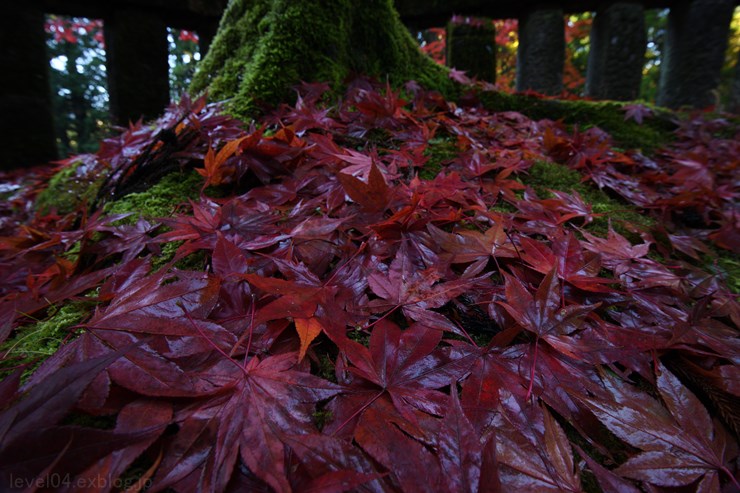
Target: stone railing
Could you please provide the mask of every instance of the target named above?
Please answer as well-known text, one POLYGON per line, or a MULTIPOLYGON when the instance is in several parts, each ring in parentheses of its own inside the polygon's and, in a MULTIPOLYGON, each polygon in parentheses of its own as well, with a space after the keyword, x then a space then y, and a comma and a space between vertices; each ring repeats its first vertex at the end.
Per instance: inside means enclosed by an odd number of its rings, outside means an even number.
MULTIPOLYGON (((643 68, 646 43, 644 12, 646 8, 670 8, 657 104, 675 108, 681 106, 704 107, 714 103, 733 11, 739 0, 624 0, 517 0, 394 0, 403 21, 414 29, 445 25, 453 14, 483 16, 493 19, 516 18, 520 21, 516 87, 520 91, 531 90, 547 94, 560 94, 563 84, 564 48, 564 14, 590 11, 596 12, 590 37, 591 43, 586 85, 587 95, 597 99, 631 100, 637 97, 643 68)), ((5 75, 0 78, 0 131, 3 146, 0 168, 9 168, 44 162, 56 158, 52 120, 48 70, 49 63, 45 48, 44 14, 50 13, 104 19, 111 113, 115 122, 124 125, 130 120, 156 116, 169 101, 166 26, 195 30, 201 38, 201 50, 205 50, 216 31, 226 0, 14 0, 5 4, 0 25, 0 63, 5 75)), ((472 68, 456 63, 457 53, 474 54, 476 58, 490 56, 490 63, 479 64, 490 69, 477 75, 485 79, 495 78, 491 31, 488 35, 458 26, 451 28, 450 63, 463 71, 472 68)), ((740 92, 740 79, 734 89, 740 92)))
MULTIPOLYGON (((730 23, 737 0, 693 0, 673 1, 627 0, 563 1, 537 2, 525 0, 506 2, 471 0, 448 3, 459 7, 456 11, 443 1, 433 2, 425 10, 417 0, 395 0, 403 19, 419 29, 437 24, 454 12, 473 15, 484 15, 492 19, 515 18, 519 20, 519 39, 516 87, 519 91, 531 90, 546 94, 559 94, 563 87, 564 45, 564 14, 593 11, 595 15, 590 34, 590 45, 585 94, 596 99, 629 100, 638 98, 647 41, 645 21, 645 8, 670 8, 669 14, 657 104, 673 108, 685 106, 703 108, 716 103, 716 91, 727 45, 730 23)), ((468 26, 449 23, 448 38, 454 44, 448 64, 462 70, 469 70, 485 79, 487 74, 475 73, 479 63, 467 62, 467 53, 480 51, 479 44, 493 38, 492 26, 485 25, 490 32, 472 34, 468 26), (456 60, 455 52, 462 54, 456 60)))

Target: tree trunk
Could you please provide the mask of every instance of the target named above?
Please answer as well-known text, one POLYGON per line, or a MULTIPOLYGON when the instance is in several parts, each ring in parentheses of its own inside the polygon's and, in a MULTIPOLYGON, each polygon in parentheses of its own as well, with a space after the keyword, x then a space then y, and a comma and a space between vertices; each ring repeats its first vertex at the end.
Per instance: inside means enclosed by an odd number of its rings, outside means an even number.
POLYGON ((453 88, 445 70, 419 51, 417 45, 402 23, 390 0, 232 0, 223 17, 217 34, 192 83, 191 92, 197 93, 207 89, 210 100, 229 100, 228 110, 238 117, 252 116, 262 103, 273 104, 292 100, 291 88, 302 81, 326 81, 336 88, 352 73, 361 73, 400 83, 413 79, 426 87, 448 92, 453 88))

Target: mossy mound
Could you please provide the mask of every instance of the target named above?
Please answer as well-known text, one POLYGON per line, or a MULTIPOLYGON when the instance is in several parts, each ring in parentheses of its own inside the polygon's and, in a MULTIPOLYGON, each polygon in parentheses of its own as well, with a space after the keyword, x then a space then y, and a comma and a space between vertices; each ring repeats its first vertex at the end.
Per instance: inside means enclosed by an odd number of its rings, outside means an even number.
POLYGON ((44 214, 54 211, 61 215, 76 211, 82 204, 91 204, 95 199, 100 188, 107 177, 107 173, 102 172, 93 165, 85 162, 87 156, 80 156, 78 160, 65 166, 52 177, 47 187, 38 196, 35 203, 37 212, 44 214))
POLYGON ((186 172, 176 172, 166 175, 158 182, 143 192, 131 193, 117 200, 105 204, 104 211, 109 214, 132 214, 122 221, 134 224, 140 217, 149 220, 161 217, 171 216, 177 206, 185 202, 189 199, 197 199, 202 183, 202 177, 195 172, 191 170, 186 172))
POLYGON ((420 52, 416 43, 401 22, 391 0, 371 0, 360 2, 345 0, 330 0, 323 2, 284 0, 233 0, 222 18, 218 33, 193 79, 191 93, 198 93, 207 90, 211 100, 228 100, 227 108, 233 115, 245 119, 252 118, 262 102, 273 105, 294 99, 291 88, 301 81, 324 81, 337 88, 353 73, 374 76, 398 85, 412 79, 429 88, 434 88, 450 95, 454 88, 445 69, 420 52))
POLYGON ((655 221, 650 217, 642 213, 635 207, 612 197, 592 184, 583 182, 581 174, 561 164, 543 161, 537 161, 528 171, 528 176, 523 179, 524 183, 534 189, 540 198, 549 198, 553 197, 551 190, 561 191, 569 193, 577 192, 592 209, 595 216, 592 222, 584 226, 592 233, 601 236, 606 236, 610 224, 619 232, 625 235, 628 231, 621 224, 639 225, 648 228, 655 225, 655 221))
POLYGON ((5 341, 0 347, 0 379, 13 369, 22 366, 26 366, 25 376, 29 375, 44 360, 56 352, 64 340, 73 335, 75 326, 85 320, 91 312, 93 303, 86 301, 73 301, 58 307, 53 306, 48 309, 46 318, 20 328, 15 333, 13 337, 5 341))
POLYGON ((560 120, 569 125, 577 125, 581 130, 597 126, 610 134, 617 145, 624 148, 637 149, 649 154, 673 140, 673 131, 677 128, 674 113, 664 110, 653 109, 653 117, 647 118, 640 124, 634 121, 625 119, 624 103, 608 101, 600 102, 547 99, 535 96, 520 94, 511 94, 487 91, 477 94, 481 102, 487 109, 494 111, 516 111, 536 120, 543 119, 560 120))

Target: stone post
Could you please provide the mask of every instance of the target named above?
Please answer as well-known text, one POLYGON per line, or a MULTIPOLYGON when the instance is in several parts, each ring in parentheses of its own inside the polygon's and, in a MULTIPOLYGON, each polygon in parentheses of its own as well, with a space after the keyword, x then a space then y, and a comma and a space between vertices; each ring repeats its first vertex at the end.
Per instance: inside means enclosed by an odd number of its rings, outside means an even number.
POLYGON ((735 65, 734 72, 734 76, 732 84, 727 110, 728 111, 736 114, 740 114, 740 51, 738 54, 738 58, 735 65))
POLYGON ((563 71, 565 51, 564 28, 564 17, 563 10, 558 8, 540 8, 525 13, 519 20, 519 44, 517 56, 517 68, 516 87, 517 91, 531 90, 545 94, 554 95, 559 94, 563 88, 563 71))
POLYGON ((623 100, 635 100, 639 95, 647 39, 643 5, 637 2, 615 2, 598 9, 591 29, 586 90, 586 95, 600 99, 623 100))
POLYGON ((44 26, 44 12, 29 2, 9 2, 3 9, 3 14, 0 20, 0 64, 3 74, 0 79, 0 169, 10 169, 44 163, 57 158, 52 111, 51 92, 49 81, 49 60, 46 50, 44 26))
POLYGON ((495 82, 496 76, 496 59, 495 28, 489 19, 475 19, 474 23, 460 23, 453 20, 448 23, 447 28, 446 65, 466 72, 471 77, 476 77, 480 80, 495 82))
POLYGON ((162 113, 169 101, 168 51, 166 24, 153 13, 148 14, 133 7, 123 6, 115 10, 112 16, 105 20, 105 33, 108 77, 111 111, 114 122, 120 125, 125 125, 140 118, 151 119, 162 113))
POLYGON ((670 11, 666 36, 666 46, 662 60, 660 86, 657 103, 671 108, 686 106, 701 108, 717 104, 717 89, 729 33, 729 28, 735 4, 735 0, 691 0, 677 3, 670 11))

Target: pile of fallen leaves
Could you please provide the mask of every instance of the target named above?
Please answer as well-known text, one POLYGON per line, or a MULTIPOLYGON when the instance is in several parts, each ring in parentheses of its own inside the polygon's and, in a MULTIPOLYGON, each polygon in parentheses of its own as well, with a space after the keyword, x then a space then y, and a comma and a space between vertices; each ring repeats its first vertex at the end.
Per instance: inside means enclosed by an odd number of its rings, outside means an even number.
POLYGON ((44 183, 22 174, 5 176, 8 199, 0 211, 0 342, 57 307, 83 300, 92 307, 57 352, 31 373, 21 365, 0 382, 0 480, 2 490, 255 491, 721 491, 738 487, 739 310, 737 300, 711 256, 724 249, 738 251, 737 169, 740 147, 729 122, 694 118, 683 121, 671 146, 649 157, 613 146, 608 135, 596 128, 583 131, 513 113, 492 113, 476 106, 458 106, 409 83, 407 103, 397 93, 358 79, 341 102, 327 101, 324 85, 303 85, 296 105, 282 108, 249 129, 201 101, 183 101, 150 126, 137 125, 105 143, 97 155, 81 157, 80 178, 108 175, 96 199, 70 215, 32 214, 31 199, 44 183), (193 169, 203 176, 200 196, 162 218, 136 218, 104 213, 104 204, 155 180, 164 172, 193 169), (581 173, 585 184, 652 221, 630 223, 596 210, 575 190, 539 191, 525 184, 536 163, 560 163, 581 173), (164 244, 178 241, 177 253, 160 268, 164 244))

